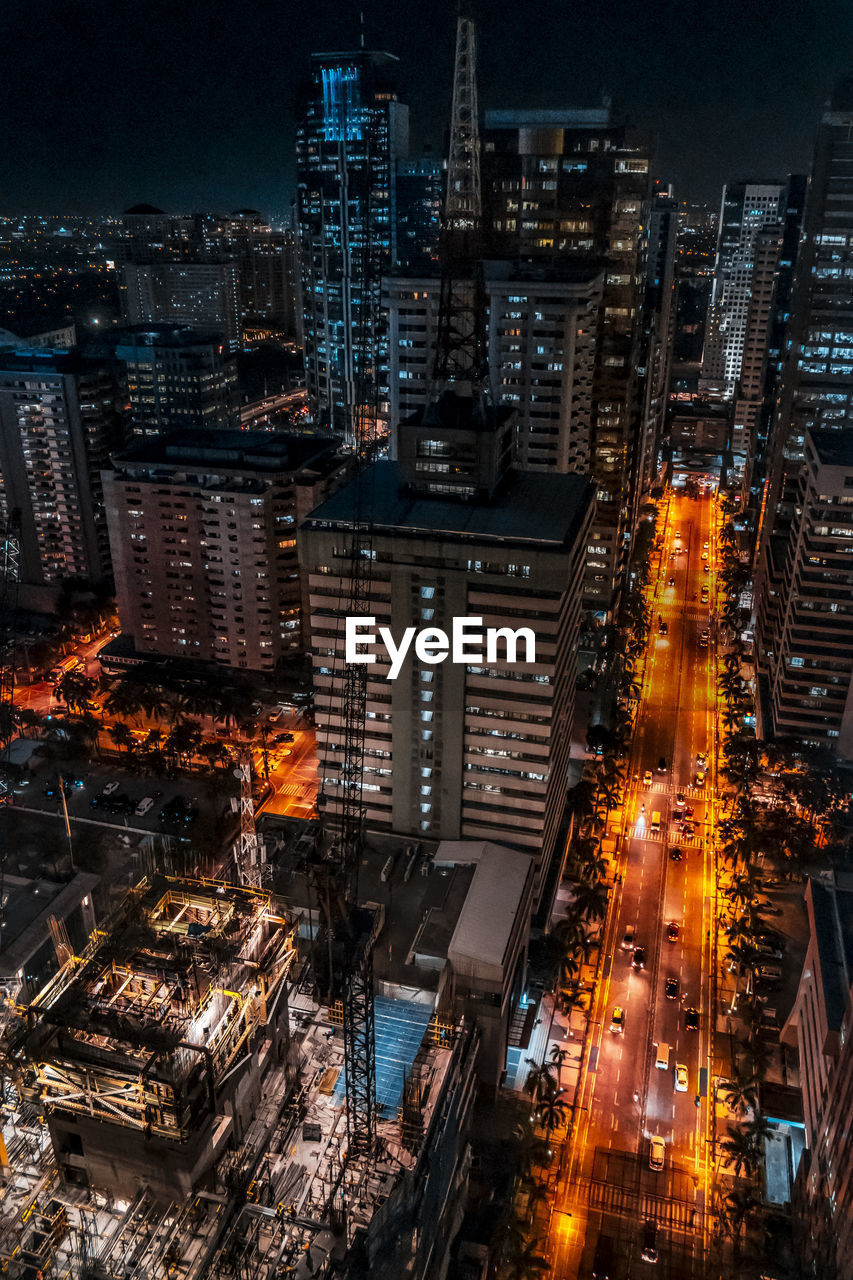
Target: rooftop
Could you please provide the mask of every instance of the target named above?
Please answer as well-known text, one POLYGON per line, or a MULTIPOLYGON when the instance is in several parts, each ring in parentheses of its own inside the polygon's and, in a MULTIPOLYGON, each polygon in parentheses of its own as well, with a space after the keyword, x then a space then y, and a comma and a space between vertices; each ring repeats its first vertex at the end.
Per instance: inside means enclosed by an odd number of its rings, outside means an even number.
POLYGON ((323 437, 258 431, 216 430, 211 432, 192 428, 182 428, 165 436, 147 437, 114 457, 114 465, 118 468, 155 466, 178 469, 193 467, 258 471, 273 474, 327 465, 329 461, 337 458, 339 439, 333 436, 323 437))
POLYGON ((415 495, 407 491, 401 481, 398 463, 380 460, 312 511, 303 528, 350 527, 358 511, 376 531, 399 530, 429 538, 457 537, 529 543, 557 548, 570 545, 580 532, 591 501, 591 488, 586 476, 515 472, 489 502, 462 502, 415 495))
POLYGON ((488 110, 485 114, 485 129, 561 128, 575 129, 608 127, 612 122, 611 108, 609 103, 599 108, 530 109, 525 110, 513 109, 488 110))

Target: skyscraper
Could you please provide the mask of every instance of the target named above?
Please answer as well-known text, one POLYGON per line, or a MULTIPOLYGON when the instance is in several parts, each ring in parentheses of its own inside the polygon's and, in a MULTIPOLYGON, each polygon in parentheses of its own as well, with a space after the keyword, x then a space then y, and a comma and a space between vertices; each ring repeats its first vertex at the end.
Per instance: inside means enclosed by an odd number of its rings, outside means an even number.
POLYGON ((438 159, 427 154, 418 159, 397 161, 394 191, 395 265, 401 272, 415 274, 434 270, 438 259, 441 204, 445 179, 444 167, 438 159))
POLYGON ((190 326, 203 335, 217 337, 229 355, 240 349, 241 321, 238 297, 239 272, 236 263, 229 261, 208 262, 198 261, 161 261, 145 263, 127 262, 121 267, 120 288, 123 314, 131 325, 165 324, 190 326))
POLYGON ((597 499, 592 542, 600 569, 586 578, 585 595, 588 606, 604 613, 610 609, 633 534, 639 498, 641 434, 641 393, 639 369, 645 367, 644 333, 640 318, 644 214, 649 189, 648 153, 629 139, 626 128, 613 119, 609 104, 590 110, 492 111, 486 113, 482 157, 483 200, 486 229, 495 255, 533 261, 541 265, 585 261, 604 271, 592 396, 591 461, 597 499))
POLYGON ((372 417, 374 405, 383 421, 387 411, 387 344, 379 298, 381 275, 395 259, 392 199, 397 163, 408 151, 408 108, 400 102, 392 79, 397 60, 391 54, 364 50, 312 56, 310 80, 302 89, 297 128, 297 212, 302 278, 304 360, 309 400, 316 422, 352 435, 352 416, 357 406, 372 417))
POLYGON ((766 227, 780 224, 783 217, 785 186, 781 183, 762 183, 740 182, 724 186, 721 204, 714 280, 708 314, 701 373, 704 381, 715 385, 726 400, 734 397, 741 370, 755 265, 755 250, 758 234, 766 227))
POLYGON ((87 358, 76 352, 41 351, 0 353, 0 493, 3 515, 17 507, 21 514, 21 582, 30 588, 58 586, 64 579, 77 578, 96 583, 111 577, 111 567, 101 477, 111 453, 125 442, 128 426, 126 387, 114 363, 87 358))

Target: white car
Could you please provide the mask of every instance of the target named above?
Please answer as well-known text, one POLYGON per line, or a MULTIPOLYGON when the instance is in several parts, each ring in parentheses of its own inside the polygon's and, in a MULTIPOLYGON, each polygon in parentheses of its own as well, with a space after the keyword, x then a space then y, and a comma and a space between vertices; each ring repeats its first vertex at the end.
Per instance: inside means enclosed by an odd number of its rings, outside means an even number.
POLYGON ((649 1161, 649 1165, 652 1170, 659 1171, 663 1169, 665 1157, 665 1143, 663 1139, 659 1137, 652 1137, 651 1141, 649 1161))
POLYGON ((643 787, 650 787, 653 783, 653 775, 650 770, 646 770, 643 777, 643 787))
POLYGON ((686 1065, 682 1064, 676 1064, 675 1069, 675 1090, 678 1092, 687 1092, 688 1088, 688 1071, 686 1065))
POLYGON ((111 795, 118 790, 120 785, 119 781, 111 781, 106 784, 103 789, 101 794, 106 797, 111 795))
POLYGON ((153 797, 145 797, 137 804, 135 812, 137 816, 144 816, 153 807, 154 803, 153 797))
POLYGON ((277 722, 284 714, 284 709, 281 707, 274 709, 268 717, 268 722, 272 724, 277 722))

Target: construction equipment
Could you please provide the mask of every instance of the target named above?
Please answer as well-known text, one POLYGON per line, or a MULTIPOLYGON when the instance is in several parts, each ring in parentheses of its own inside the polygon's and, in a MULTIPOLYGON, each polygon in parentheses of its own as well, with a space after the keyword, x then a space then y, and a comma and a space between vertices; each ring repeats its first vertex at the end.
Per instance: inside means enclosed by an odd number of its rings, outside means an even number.
POLYGON ((8 515, 0 549, 2 560, 2 577, 0 581, 0 612, 9 615, 9 631, 0 655, 0 739, 3 743, 3 766, 0 770, 0 950, 3 944, 3 931, 5 924, 7 896, 5 886, 5 873, 7 858, 7 811, 10 789, 9 754, 14 731, 15 641, 18 592, 20 577, 20 512, 16 507, 8 515))

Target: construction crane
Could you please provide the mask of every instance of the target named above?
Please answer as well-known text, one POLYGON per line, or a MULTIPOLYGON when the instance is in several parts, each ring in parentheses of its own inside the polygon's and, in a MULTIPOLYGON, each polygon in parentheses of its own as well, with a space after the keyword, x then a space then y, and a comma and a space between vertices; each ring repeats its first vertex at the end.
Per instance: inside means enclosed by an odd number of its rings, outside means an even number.
POLYGON ((239 883, 256 888, 261 887, 262 869, 259 843, 255 825, 254 802, 252 787, 252 756, 249 748, 241 752, 238 765, 234 772, 240 781, 240 833, 234 849, 234 856, 239 883))
POLYGON ((7 895, 5 885, 5 874, 8 851, 8 808, 10 788, 9 757, 14 730, 14 705, 15 659, 18 590, 20 578, 20 511, 16 508, 10 512, 6 521, 0 553, 2 557, 2 578, 0 582, 0 613, 9 617, 9 629, 0 654, 0 732, 4 743, 3 758, 4 768, 0 769, 0 950, 3 945, 3 932, 5 927, 7 895))

